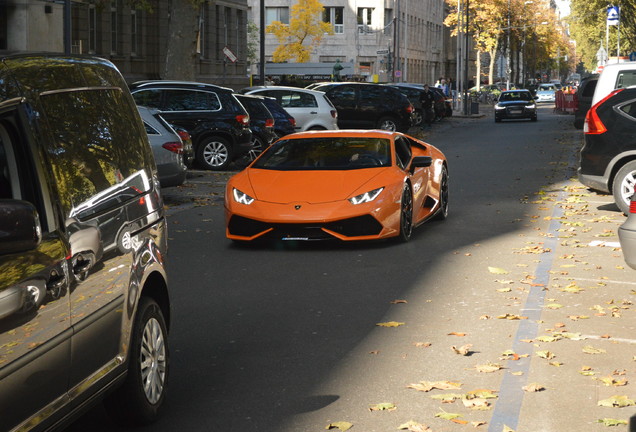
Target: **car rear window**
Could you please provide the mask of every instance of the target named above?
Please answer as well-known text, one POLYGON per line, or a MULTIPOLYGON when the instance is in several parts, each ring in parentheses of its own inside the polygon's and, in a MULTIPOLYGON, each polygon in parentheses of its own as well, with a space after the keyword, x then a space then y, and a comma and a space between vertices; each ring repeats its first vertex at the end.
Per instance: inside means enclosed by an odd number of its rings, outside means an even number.
POLYGON ((618 73, 615 87, 616 89, 621 88, 630 87, 628 86, 636 85, 636 70, 623 70, 618 73))
POLYGON ((221 104, 219 98, 215 93, 195 90, 188 90, 170 89, 165 91, 165 104, 164 111, 217 111, 221 109, 221 104))

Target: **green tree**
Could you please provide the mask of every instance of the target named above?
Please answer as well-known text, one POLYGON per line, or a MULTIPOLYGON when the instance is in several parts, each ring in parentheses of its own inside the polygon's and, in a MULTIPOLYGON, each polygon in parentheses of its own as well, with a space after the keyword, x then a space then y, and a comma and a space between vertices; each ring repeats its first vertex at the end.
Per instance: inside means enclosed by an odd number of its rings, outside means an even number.
POLYGON ((284 24, 279 21, 273 21, 266 29, 266 31, 274 34, 280 45, 273 51, 273 58, 274 62, 283 62, 292 59, 298 62, 307 62, 313 49, 321 43, 324 34, 334 34, 333 27, 330 23, 323 22, 321 18, 323 7, 322 3, 318 0, 300 0, 291 7, 290 24, 284 24))

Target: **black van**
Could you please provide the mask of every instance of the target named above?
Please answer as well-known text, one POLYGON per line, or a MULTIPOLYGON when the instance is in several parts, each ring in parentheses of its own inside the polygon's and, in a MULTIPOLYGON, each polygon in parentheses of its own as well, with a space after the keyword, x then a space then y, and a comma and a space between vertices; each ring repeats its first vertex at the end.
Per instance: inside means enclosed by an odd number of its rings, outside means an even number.
POLYGON ((165 267, 167 241, 166 224, 155 163, 141 119, 123 78, 111 62, 90 56, 24 55, 0 56, 0 430, 45 430, 62 425, 104 395, 108 410, 123 421, 137 425, 155 420, 164 401, 169 369, 167 335, 170 318, 170 306, 165 267))

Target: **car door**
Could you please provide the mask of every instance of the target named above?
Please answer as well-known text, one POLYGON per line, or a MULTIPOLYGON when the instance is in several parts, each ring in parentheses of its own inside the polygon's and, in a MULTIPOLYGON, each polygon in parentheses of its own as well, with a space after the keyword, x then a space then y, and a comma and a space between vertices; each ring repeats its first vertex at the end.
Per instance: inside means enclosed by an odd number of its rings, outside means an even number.
POLYGON ((326 92, 328 98, 336 108, 338 113, 338 127, 342 129, 361 127, 361 123, 364 123, 364 119, 361 119, 361 115, 358 109, 358 104, 359 94, 357 86, 349 84, 342 84, 340 85, 335 85, 326 92))
MULTIPOLYGON (((69 249, 64 230, 60 227, 55 197, 48 186, 47 175, 31 133, 38 114, 24 103, 0 107, 0 174, 5 185, 0 198, 27 201, 35 207, 40 219, 42 239, 38 245, 18 253, 0 253, 0 430, 9 430, 31 418, 31 422, 45 423, 50 412, 48 407, 64 403, 69 378, 71 345, 70 296, 71 279, 68 259, 69 249)), ((3 214, 3 203, 0 199, 0 214, 3 214)), ((9 228, 0 226, 0 231, 9 228)))
POLYGON ((122 341, 127 337, 123 331, 132 314, 129 304, 125 303, 130 291, 139 287, 130 286, 135 246, 136 220, 150 212, 152 203, 142 197, 150 188, 152 177, 150 170, 151 151, 139 117, 130 112, 130 102, 119 88, 89 88, 70 91, 60 91, 40 97, 57 151, 48 153, 48 161, 59 196, 59 205, 70 244, 71 268, 76 283, 71 292, 70 320, 74 331, 71 355, 72 368, 69 375, 70 397, 89 397, 82 393, 99 379, 119 366, 126 349, 122 341))

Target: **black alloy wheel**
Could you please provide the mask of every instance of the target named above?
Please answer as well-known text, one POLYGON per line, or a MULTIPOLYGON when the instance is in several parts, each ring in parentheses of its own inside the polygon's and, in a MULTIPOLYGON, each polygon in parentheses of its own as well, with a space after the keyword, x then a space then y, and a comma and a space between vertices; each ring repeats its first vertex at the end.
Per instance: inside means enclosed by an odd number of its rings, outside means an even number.
POLYGON ((400 223, 399 240, 402 242, 408 242, 412 235, 412 231, 413 227, 412 223, 413 213, 413 203, 410 185, 405 183, 401 200, 400 217, 400 223))
POLYGON ((439 207, 435 216, 435 219, 439 220, 443 220, 447 219, 448 215, 449 190, 448 179, 448 172, 446 167, 443 167, 441 175, 440 186, 439 207))

